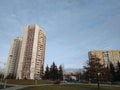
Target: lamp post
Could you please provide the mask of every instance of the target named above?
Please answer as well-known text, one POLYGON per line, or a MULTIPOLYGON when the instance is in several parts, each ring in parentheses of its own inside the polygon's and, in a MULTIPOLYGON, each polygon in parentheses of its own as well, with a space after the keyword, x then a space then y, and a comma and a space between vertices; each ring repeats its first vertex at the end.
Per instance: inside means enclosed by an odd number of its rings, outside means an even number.
POLYGON ((35 79, 35 85, 37 85, 37 79, 35 79))
POLYGON ((35 85, 37 85, 37 76, 35 74, 35 85))
POLYGON ((98 88, 100 88, 100 79, 99 75, 100 77, 100 72, 97 73, 98 77, 98 88))
POLYGON ((3 77, 5 81, 4 82, 4 88, 6 88, 7 82, 7 78, 5 78, 5 66, 6 64, 4 62, 4 77, 3 77))

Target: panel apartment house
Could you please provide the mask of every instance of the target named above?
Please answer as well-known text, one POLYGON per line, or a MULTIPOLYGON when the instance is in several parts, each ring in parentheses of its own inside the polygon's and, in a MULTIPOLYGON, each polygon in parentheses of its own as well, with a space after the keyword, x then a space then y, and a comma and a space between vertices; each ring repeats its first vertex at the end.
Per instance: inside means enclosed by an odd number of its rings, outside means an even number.
MULTIPOLYGON (((20 52, 19 56, 19 60, 17 64, 18 68, 17 66, 16 79, 40 79, 42 77, 44 69, 44 65, 45 53, 46 40, 46 36, 45 32, 37 25, 35 24, 33 25, 29 25, 25 27, 24 34, 22 41, 21 49, 20 52)), ((12 67, 15 67, 11 65, 9 65, 12 67)))
POLYGON ((90 51, 88 52, 89 60, 92 60, 92 58, 99 58, 100 59, 100 63, 104 65, 109 67, 110 61, 115 67, 117 64, 119 60, 120 63, 120 50, 96 50, 94 51, 90 51))
POLYGON ((18 37, 12 41, 11 44, 8 57, 6 68, 5 77, 11 76, 14 77, 16 76, 17 72, 18 65, 20 54, 22 42, 22 38, 18 37))

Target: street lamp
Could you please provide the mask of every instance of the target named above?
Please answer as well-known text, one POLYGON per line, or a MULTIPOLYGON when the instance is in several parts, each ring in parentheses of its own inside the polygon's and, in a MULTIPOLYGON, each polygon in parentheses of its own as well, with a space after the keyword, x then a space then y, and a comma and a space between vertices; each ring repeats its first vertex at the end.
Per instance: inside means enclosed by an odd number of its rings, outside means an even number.
POLYGON ((99 75, 100 77, 100 72, 97 73, 98 77, 98 89, 100 86, 100 80, 99 75))
POLYGON ((35 85, 37 85, 37 75, 35 75, 35 85))
POLYGON ((4 63, 4 77, 3 77, 5 81, 4 82, 4 88, 6 88, 7 83, 7 79, 5 77, 5 67, 6 63, 4 63))

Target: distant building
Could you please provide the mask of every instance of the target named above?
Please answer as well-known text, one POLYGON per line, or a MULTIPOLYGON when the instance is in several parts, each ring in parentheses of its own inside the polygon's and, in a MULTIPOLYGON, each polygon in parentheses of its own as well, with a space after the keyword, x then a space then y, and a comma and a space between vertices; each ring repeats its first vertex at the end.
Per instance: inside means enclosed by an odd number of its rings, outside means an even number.
POLYGON ((9 54, 6 67, 5 76, 5 77, 9 76, 13 76, 16 77, 18 65, 20 54, 21 46, 22 42, 22 38, 18 37, 19 38, 14 39, 11 44, 10 51, 9 49, 9 54))
POLYGON ((75 68, 71 69, 73 68, 64 70, 63 75, 63 80, 72 81, 80 80, 80 74, 84 72, 83 71, 82 69, 73 69, 75 68))
POLYGON ((100 59, 100 63, 104 65, 109 67, 110 62, 113 63, 114 66, 116 66, 118 61, 120 62, 120 50, 107 50, 109 51, 105 50, 96 50, 94 51, 90 51, 88 52, 89 60, 92 60, 94 58, 99 58, 100 59))
POLYGON ((41 79, 39 78, 43 75, 44 63, 45 53, 46 39, 46 35, 44 31, 40 28, 39 27, 39 26, 35 24, 33 25, 28 25, 25 29, 23 39, 21 50, 19 62, 18 67, 17 73, 17 77, 15 78, 20 79, 25 79, 23 78, 30 79, 41 79))

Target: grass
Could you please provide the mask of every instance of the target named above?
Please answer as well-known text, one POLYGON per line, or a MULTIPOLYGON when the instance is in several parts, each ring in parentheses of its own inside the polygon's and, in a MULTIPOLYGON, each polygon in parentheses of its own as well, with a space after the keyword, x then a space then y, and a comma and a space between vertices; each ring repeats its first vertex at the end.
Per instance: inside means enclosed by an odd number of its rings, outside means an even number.
MULTIPOLYGON (((9 79, 8 78, 7 83, 11 84, 22 85, 34 85, 35 84, 35 80, 17 80, 9 79)), ((52 84, 53 82, 45 80, 37 80, 37 84, 52 84)))
POLYGON ((5 87, 2 85, 0 85, 0 89, 3 89, 5 87))
POLYGON ((34 87, 30 87, 22 89, 19 90, 119 90, 120 90, 120 87, 104 86, 101 86, 100 89, 97 89, 99 88, 95 85, 91 85, 77 84, 68 84, 70 85, 67 84, 65 85, 56 85, 48 86, 34 87))

